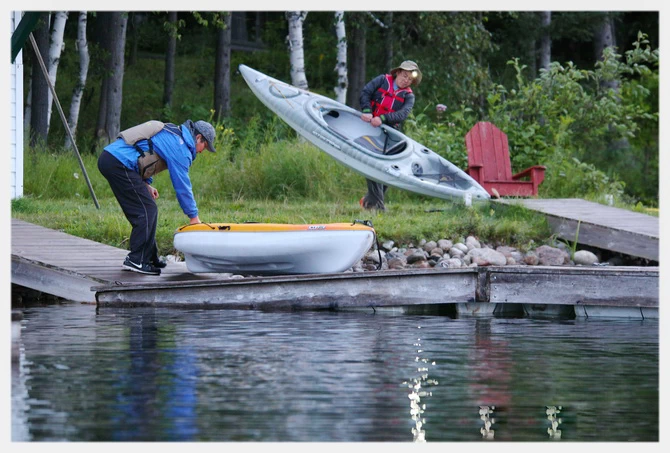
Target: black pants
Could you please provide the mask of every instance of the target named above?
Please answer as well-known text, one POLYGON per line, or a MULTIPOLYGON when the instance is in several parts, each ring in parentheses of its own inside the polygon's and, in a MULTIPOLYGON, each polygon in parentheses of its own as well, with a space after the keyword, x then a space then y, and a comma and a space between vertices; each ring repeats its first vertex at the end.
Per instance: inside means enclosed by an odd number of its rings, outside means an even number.
POLYGON ((382 184, 372 180, 366 178, 367 186, 368 190, 366 194, 363 199, 363 203, 362 204, 365 209, 372 209, 385 210, 384 199, 388 186, 382 184))
POLYGON ((130 239, 130 252, 128 256, 133 263, 140 265, 157 261, 159 257, 155 239, 158 215, 158 208, 147 188, 145 183, 141 178, 138 173, 127 168, 109 152, 103 151, 98 160, 98 169, 107 180, 116 198, 132 228, 130 239))

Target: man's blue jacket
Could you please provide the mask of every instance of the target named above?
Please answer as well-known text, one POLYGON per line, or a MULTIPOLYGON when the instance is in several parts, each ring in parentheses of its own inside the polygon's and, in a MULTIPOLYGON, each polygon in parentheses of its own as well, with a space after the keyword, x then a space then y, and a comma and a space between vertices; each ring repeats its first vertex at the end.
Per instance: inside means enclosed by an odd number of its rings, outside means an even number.
MULTIPOLYGON (((197 155, 195 147, 195 139, 188 125, 189 120, 180 125, 181 136, 164 129, 159 132, 151 138, 154 150, 167 164, 170 177, 178 201, 185 215, 192 219, 198 215, 198 209, 193 195, 192 186, 189 175, 189 169, 197 155)), ((139 173, 137 161, 139 153, 135 147, 126 143, 120 138, 104 148, 129 169, 139 173)), ((146 140, 140 140, 135 144, 144 150, 150 149, 146 140)), ((153 178, 147 178, 146 183, 151 184, 153 178)))

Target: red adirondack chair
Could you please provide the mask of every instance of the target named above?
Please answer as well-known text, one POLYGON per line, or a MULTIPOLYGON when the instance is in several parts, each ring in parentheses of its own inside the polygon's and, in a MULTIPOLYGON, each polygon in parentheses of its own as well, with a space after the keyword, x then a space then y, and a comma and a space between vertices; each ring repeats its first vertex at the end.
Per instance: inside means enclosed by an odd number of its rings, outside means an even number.
POLYGON ((477 181, 490 195, 527 197, 537 196, 539 184, 543 181, 546 167, 539 165, 531 167, 513 175, 511 169, 507 135, 490 122, 478 122, 468 133, 465 138, 468 155, 468 166, 467 173, 477 181))

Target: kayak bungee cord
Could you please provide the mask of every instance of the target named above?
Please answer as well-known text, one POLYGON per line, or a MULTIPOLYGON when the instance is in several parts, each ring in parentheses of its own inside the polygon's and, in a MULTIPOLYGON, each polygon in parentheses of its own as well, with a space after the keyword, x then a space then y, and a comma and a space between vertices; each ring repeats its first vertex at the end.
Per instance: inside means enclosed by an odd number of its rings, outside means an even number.
POLYGON ((367 226, 373 229, 374 240, 378 254, 379 259, 379 263, 376 270, 381 270, 382 266, 382 260, 380 248, 376 231, 373 226, 372 221, 368 220, 361 220, 355 219, 351 225, 353 226, 357 223, 367 226))
POLYGON ((284 100, 292 109, 293 107, 293 105, 291 103, 282 92, 278 85, 274 82, 270 81, 269 84, 270 85, 276 89, 279 94, 281 94, 284 100))

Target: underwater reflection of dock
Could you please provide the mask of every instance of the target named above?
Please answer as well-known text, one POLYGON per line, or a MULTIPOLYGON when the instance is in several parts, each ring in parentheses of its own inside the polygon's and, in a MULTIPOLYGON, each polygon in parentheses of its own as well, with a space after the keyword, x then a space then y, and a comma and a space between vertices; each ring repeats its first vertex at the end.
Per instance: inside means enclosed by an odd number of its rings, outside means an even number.
POLYGON ((12 284, 75 301, 96 303, 100 307, 146 306, 288 310, 337 309, 375 309, 381 307, 455 305, 461 314, 491 314, 496 308, 521 304, 546 313, 557 307, 572 307, 578 316, 605 316, 620 313, 627 317, 658 317, 659 295, 659 267, 552 266, 511 266, 458 269, 420 269, 355 273, 319 274, 264 277, 231 278, 230 274, 191 274, 182 263, 170 263, 160 276, 149 276, 123 271, 120 265, 128 251, 12 219, 12 284))

